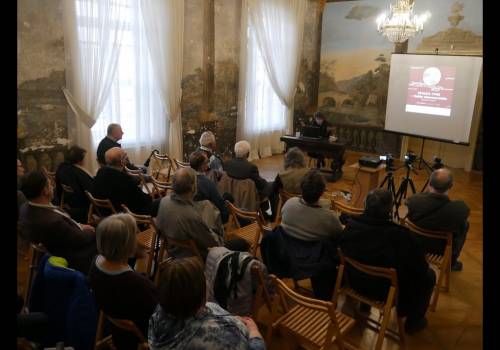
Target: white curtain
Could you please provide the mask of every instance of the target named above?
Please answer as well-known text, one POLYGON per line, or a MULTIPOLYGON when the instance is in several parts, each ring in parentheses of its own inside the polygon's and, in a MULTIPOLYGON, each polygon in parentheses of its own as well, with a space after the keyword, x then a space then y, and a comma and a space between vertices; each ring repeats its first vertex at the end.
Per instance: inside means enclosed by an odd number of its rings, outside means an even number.
POLYGON ((240 66, 240 91, 245 92, 240 95, 237 138, 248 140, 252 146, 251 158, 264 157, 284 150, 279 138, 282 134, 291 133, 292 125, 294 99, 298 75, 299 63, 302 51, 302 45, 306 0, 244 0, 242 11, 241 47, 240 66))
POLYGON ((101 113, 108 98, 115 73, 119 55, 121 39, 125 28, 125 19, 121 7, 114 6, 112 0, 64 0, 63 5, 63 11, 66 59, 66 87, 63 91, 70 107, 76 118, 71 124, 73 128, 73 142, 87 150, 86 167, 92 172, 96 169, 95 150, 92 146, 90 131, 101 113))
POLYGON ((142 165, 150 154, 153 149, 157 149, 162 152, 166 151, 169 131, 169 124, 165 116, 165 110, 162 105, 161 94, 155 86, 156 72, 152 64, 156 62, 151 57, 147 42, 146 34, 147 30, 141 12, 141 0, 114 0, 115 6, 121 6, 126 19, 126 28, 123 35, 120 57, 117 63, 117 70, 113 82, 108 100, 105 105, 98 121, 92 129, 94 148, 106 136, 107 126, 111 123, 119 123, 124 133, 121 143, 133 164, 142 165))
POLYGON ((183 65, 184 5, 184 0, 141 0, 141 8, 146 30, 148 47, 152 58, 157 87, 170 124, 169 143, 168 152, 170 156, 182 160, 182 130, 180 105, 182 95, 181 84, 183 65))

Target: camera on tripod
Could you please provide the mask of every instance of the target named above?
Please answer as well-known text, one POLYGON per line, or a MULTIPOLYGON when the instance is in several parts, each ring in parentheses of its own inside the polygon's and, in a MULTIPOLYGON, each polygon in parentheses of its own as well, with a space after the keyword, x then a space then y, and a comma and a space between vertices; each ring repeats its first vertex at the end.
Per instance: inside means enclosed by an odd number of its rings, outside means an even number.
POLYGON ((417 155, 414 153, 410 151, 404 156, 405 162, 405 166, 409 167, 410 166, 411 166, 413 162, 417 159, 417 155))
POLYGON ((393 154, 388 153, 385 155, 380 156, 380 160, 386 163, 386 171, 393 171, 395 170, 394 165, 394 159, 392 155, 393 154))
POLYGON ((434 162, 432 166, 433 171, 434 170, 437 170, 442 168, 444 167, 444 163, 443 165, 441 158, 434 156, 433 160, 434 162))

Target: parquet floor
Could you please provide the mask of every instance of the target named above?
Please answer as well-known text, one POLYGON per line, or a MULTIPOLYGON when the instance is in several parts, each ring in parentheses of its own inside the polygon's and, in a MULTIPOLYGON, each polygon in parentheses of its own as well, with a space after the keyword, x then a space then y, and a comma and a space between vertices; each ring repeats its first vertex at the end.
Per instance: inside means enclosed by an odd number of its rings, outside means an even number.
MULTIPOLYGON (((428 312, 427 317, 429 323, 426 329, 412 336, 407 336, 407 349, 446 350, 450 349, 459 350, 482 349, 483 289, 483 194, 482 173, 473 171, 469 172, 459 169, 453 169, 454 185, 449 194, 452 199, 463 199, 471 209, 469 230, 466 242, 462 251, 460 258, 464 265, 463 272, 453 272, 451 276, 451 288, 449 293, 441 293, 436 312, 428 312)), ((353 182, 355 171, 347 165, 355 163, 362 154, 353 152, 347 152, 347 160, 344 166, 344 176, 339 182, 327 184, 327 191, 344 190, 352 192, 356 197, 357 185, 353 182)), ((348 337, 350 342, 362 349, 373 349, 376 337, 376 333, 358 323, 348 337)), ((255 161, 259 168, 262 177, 272 181, 283 166, 283 155, 279 155, 255 161)), ((416 169, 418 175, 412 173, 411 178, 419 192, 427 179, 427 171, 416 169)), ((394 350, 402 348, 395 342, 386 338, 383 345, 382 350, 394 350)), ((394 173, 396 190, 406 172, 402 169, 394 173)), ((270 348, 274 350, 283 348, 283 343, 279 337, 270 348)), ((393 318, 390 325, 395 329, 396 324, 393 318)), ((406 208, 401 208, 401 216, 405 214, 406 208)), ((380 181, 386 175, 382 172, 380 181)))
MULTIPOLYGON (((464 265, 463 272, 453 272, 451 276, 451 289, 449 293, 441 293, 436 312, 429 312, 427 316, 429 324, 426 329, 412 336, 407 336, 407 349, 445 350, 482 349, 483 289, 483 239, 482 212, 483 194, 482 173, 472 171, 468 172, 458 169, 453 169, 455 182, 454 186, 450 191, 450 198, 463 199, 471 209, 469 233, 460 258, 464 265)), ((354 180, 354 169, 347 166, 356 163, 361 154, 353 152, 347 152, 347 158, 343 178, 335 183, 328 183, 327 191, 346 190, 356 195, 357 186, 354 180)), ((363 349, 372 349, 377 334, 358 323, 348 336, 348 340, 355 345, 363 349)), ((278 155, 255 161, 263 178, 272 181, 283 166, 283 155, 278 155)), ((17 260, 18 292, 23 293, 27 270, 27 261, 24 257, 26 248, 19 243, 17 260)), ((427 174, 424 170, 418 171, 418 176, 412 173, 411 177, 419 191, 427 179, 427 174)), ((386 339, 383 346, 383 350, 393 350, 400 349, 399 345, 390 339, 386 339)), ((269 349, 274 350, 283 349, 283 342, 278 336, 269 349)), ((395 173, 395 185, 399 186, 401 179, 405 174, 404 170, 400 170, 395 173)), ((260 316, 265 320, 267 316, 264 311, 260 316)), ((395 328, 395 320, 391 320, 391 326, 395 328)), ((406 208, 401 208, 402 216, 406 208)))

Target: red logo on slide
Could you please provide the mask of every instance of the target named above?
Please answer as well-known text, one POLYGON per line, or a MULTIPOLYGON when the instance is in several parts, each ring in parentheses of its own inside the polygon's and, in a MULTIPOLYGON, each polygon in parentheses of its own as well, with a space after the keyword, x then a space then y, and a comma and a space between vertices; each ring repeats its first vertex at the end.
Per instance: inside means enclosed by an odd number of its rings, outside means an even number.
POLYGON ((406 111, 424 114, 428 114, 446 116, 450 116, 451 111, 456 69, 455 67, 419 66, 412 66, 410 70, 406 111))

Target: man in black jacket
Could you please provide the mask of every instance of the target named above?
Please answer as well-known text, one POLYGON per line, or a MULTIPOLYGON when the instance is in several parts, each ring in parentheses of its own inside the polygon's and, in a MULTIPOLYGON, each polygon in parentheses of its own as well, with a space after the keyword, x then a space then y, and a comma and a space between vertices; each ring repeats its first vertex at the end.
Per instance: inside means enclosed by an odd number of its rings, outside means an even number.
POLYGON ((97 252, 95 237, 95 229, 91 226, 77 223, 67 214, 51 203, 53 196, 53 187, 44 174, 40 172, 34 172, 24 175, 22 183, 22 190, 28 201, 21 206, 20 213, 21 236, 32 243, 42 243, 50 254, 64 258, 68 261, 69 267, 80 271, 87 275, 92 261, 97 252))
MULTIPOLYGON (((108 150, 114 147, 118 147, 121 148, 121 144, 116 141, 121 140, 124 133, 120 125, 113 123, 108 126, 107 130, 107 134, 100 142, 97 149, 97 159, 98 163, 102 166, 106 165, 105 155, 108 150)), ((132 170, 138 170, 139 168, 129 161, 128 156, 126 159, 125 166, 132 170)))
MULTIPOLYGON (((425 316, 436 279, 434 271, 429 267, 424 254, 418 243, 407 228, 393 223, 390 219, 392 204, 392 197, 389 190, 378 188, 371 191, 366 197, 364 213, 358 217, 354 217, 349 221, 342 234, 339 243, 342 250, 345 255, 365 264, 384 267, 391 267, 396 268, 399 286, 399 295, 397 307, 398 314, 402 317, 406 316, 405 329, 407 333, 413 333, 426 327, 427 323, 425 316)), ((366 276, 358 274, 353 271, 349 274, 351 285, 360 292, 379 300, 385 300, 388 292, 387 285, 373 280, 367 280, 366 276)))
POLYGON ((433 172, 430 177, 428 192, 416 194, 406 200, 406 204, 408 208, 408 217, 413 223, 422 228, 431 230, 446 231, 453 231, 452 254, 452 271, 460 271, 463 267, 462 262, 458 258, 465 242, 469 225, 467 220, 470 212, 469 208, 465 202, 461 200, 450 200, 447 193, 453 184, 453 178, 449 169, 441 168, 433 172))
POLYGON ((105 158, 107 165, 99 169, 95 178, 92 193, 96 198, 103 199, 109 199, 117 211, 121 211, 121 204, 125 204, 135 214, 156 215, 153 205, 151 197, 140 188, 132 177, 125 172, 125 167, 127 156, 124 150, 118 147, 110 148, 106 153, 105 158))

